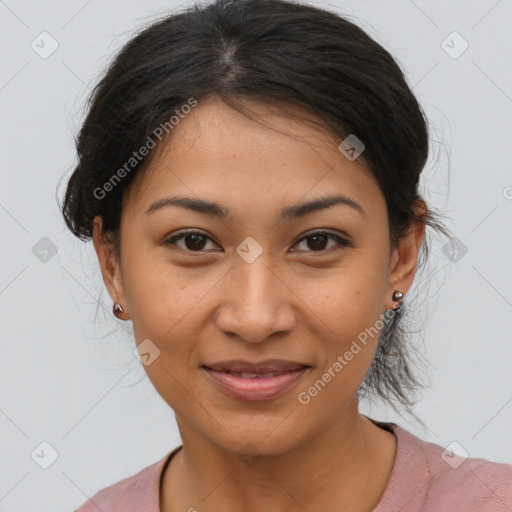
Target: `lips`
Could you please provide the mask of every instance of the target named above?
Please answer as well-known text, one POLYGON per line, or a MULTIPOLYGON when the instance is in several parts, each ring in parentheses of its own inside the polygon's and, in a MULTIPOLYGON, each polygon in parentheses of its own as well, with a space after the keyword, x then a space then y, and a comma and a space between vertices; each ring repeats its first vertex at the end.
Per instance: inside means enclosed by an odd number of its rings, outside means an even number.
POLYGON ((292 371, 310 366, 308 365, 293 361, 272 359, 262 361, 253 363, 242 360, 225 361, 213 364, 205 365, 208 368, 215 371, 241 374, 242 373, 255 374, 259 376, 267 374, 277 374, 289 371, 292 371))
POLYGON ((215 384, 224 392, 232 397, 244 400, 264 400, 274 398, 284 393, 294 385, 311 366, 293 361, 272 359, 258 362, 250 362, 241 360, 221 362, 202 366, 212 379, 215 384))

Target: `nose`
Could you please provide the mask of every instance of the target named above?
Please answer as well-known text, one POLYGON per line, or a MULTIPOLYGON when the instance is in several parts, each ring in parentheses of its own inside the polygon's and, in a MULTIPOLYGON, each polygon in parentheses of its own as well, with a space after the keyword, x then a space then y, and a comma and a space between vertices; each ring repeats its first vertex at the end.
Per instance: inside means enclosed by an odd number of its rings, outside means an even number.
POLYGON ((248 343, 262 343, 279 334, 283 336, 292 330, 296 319, 295 309, 293 305, 293 293, 285 282, 284 276, 279 275, 279 271, 270 265, 268 260, 262 254, 254 261, 250 263, 242 260, 230 271, 224 280, 222 294, 223 299, 216 316, 217 327, 227 335, 232 337, 236 337, 248 343))

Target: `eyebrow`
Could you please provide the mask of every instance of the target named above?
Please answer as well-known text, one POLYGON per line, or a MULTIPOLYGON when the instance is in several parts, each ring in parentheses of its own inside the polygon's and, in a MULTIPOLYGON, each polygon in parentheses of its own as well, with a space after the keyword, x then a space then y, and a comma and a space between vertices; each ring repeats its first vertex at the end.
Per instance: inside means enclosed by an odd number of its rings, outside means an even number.
MULTIPOLYGON (((169 207, 181 207, 199 213, 225 219, 232 216, 233 212, 227 208, 215 202, 206 200, 183 196, 169 196, 158 200, 147 209, 146 214, 148 214, 169 207)), ((358 203, 343 195, 332 195, 312 200, 281 209, 277 212, 282 220, 289 220, 303 217, 314 212, 320 211, 338 205, 342 205, 350 207, 358 211, 364 217, 366 217, 366 211, 358 203)))

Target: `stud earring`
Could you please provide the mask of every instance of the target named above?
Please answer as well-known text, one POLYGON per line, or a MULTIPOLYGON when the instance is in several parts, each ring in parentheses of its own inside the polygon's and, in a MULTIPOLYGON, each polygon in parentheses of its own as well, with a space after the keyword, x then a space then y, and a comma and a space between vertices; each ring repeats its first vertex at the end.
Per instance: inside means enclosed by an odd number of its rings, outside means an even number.
POLYGON ((399 290, 394 290, 392 298, 394 302, 398 301, 398 304, 393 307, 392 309, 398 309, 402 304, 402 302, 404 294, 399 290))
POLYGON ((114 303, 113 308, 113 314, 118 318, 122 319, 121 316, 122 313, 124 313, 124 309, 120 304, 116 303, 114 303))

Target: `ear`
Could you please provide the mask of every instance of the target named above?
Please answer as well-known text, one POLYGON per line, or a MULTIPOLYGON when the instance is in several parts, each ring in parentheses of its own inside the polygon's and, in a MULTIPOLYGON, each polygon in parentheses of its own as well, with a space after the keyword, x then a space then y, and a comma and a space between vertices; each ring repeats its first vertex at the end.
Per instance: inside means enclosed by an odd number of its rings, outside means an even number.
POLYGON ((406 236, 399 241, 398 246, 394 251, 391 260, 388 295, 386 308, 390 309, 397 305, 392 299, 393 290, 400 290, 405 295, 412 285, 417 268, 419 252, 425 236, 425 223, 427 212, 426 202, 419 198, 416 202, 413 208, 416 216, 422 220, 413 220, 410 228, 406 236))
POLYGON ((100 266, 104 283, 113 302, 123 305, 124 313, 118 315, 124 320, 129 318, 125 296, 120 263, 118 256, 115 251, 113 242, 110 236, 103 232, 103 224, 102 217, 98 215, 94 218, 93 225, 93 242, 100 266))

